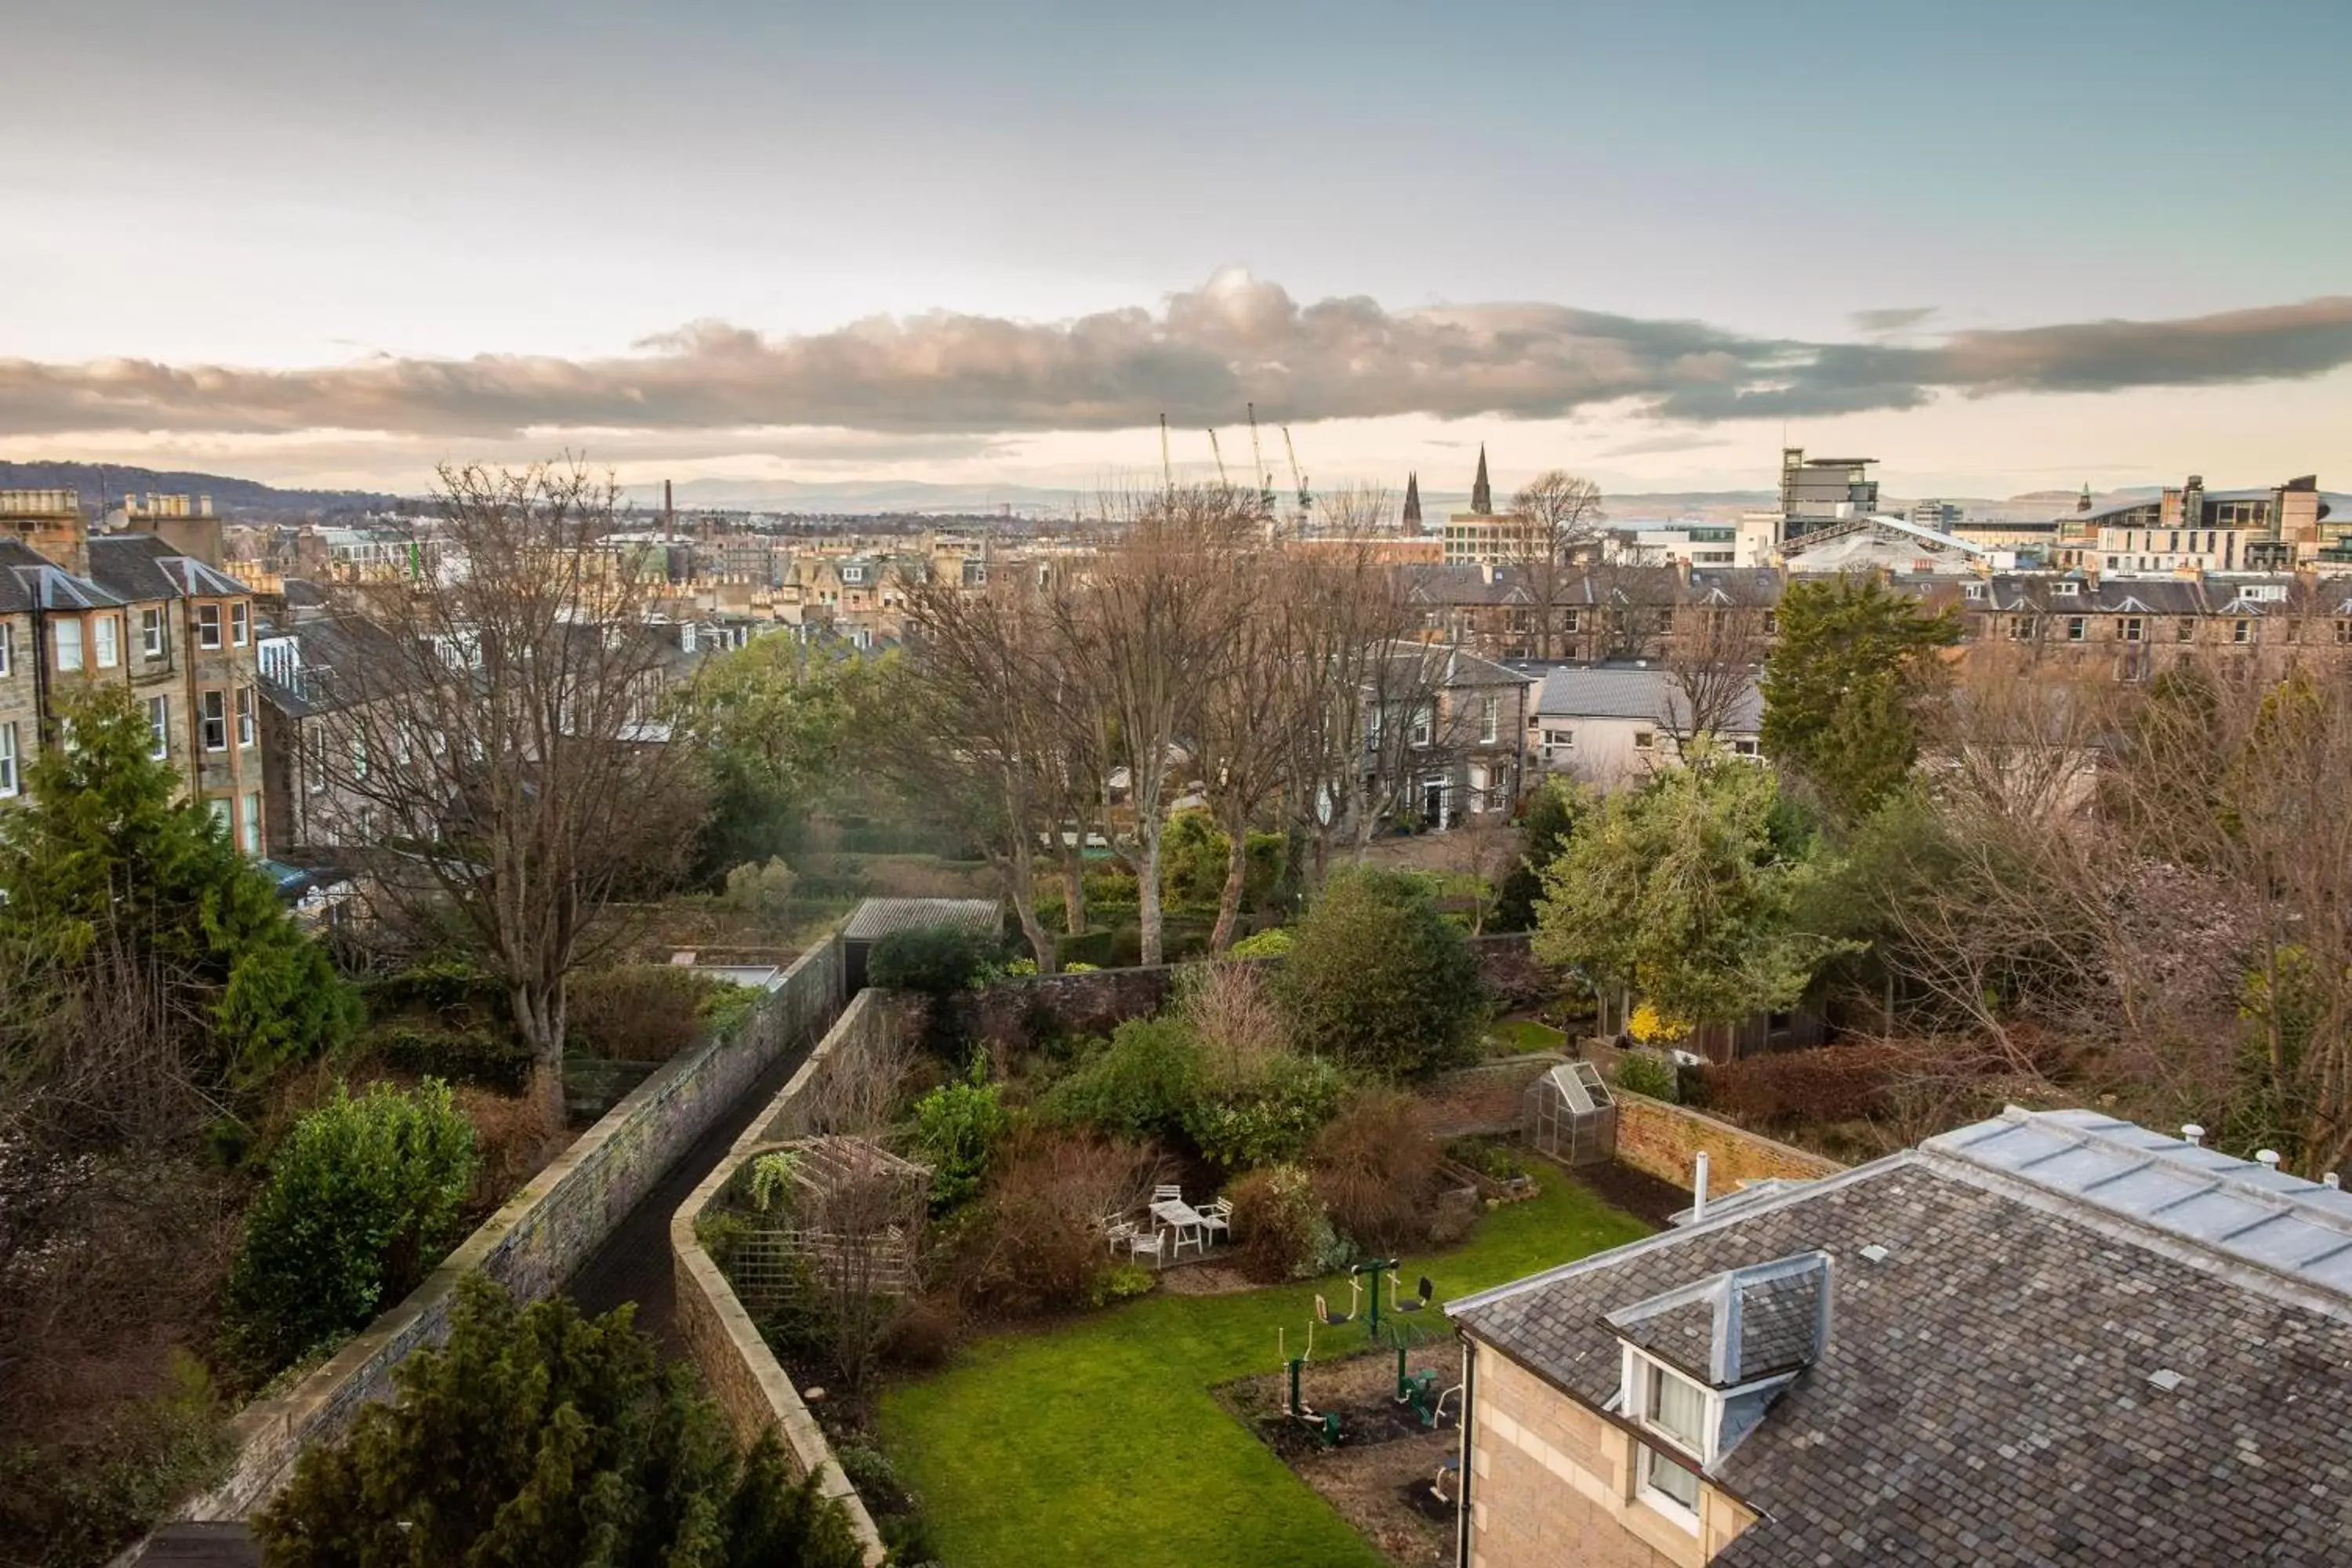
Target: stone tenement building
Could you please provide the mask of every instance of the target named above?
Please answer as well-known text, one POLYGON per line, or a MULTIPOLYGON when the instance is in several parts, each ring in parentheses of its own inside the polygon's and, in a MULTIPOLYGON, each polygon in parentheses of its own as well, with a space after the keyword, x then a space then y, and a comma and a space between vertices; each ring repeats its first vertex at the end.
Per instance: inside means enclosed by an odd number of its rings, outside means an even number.
POLYGON ((59 744, 66 702, 73 694, 112 683, 127 688, 149 719, 153 757, 171 763, 188 795, 204 801, 247 854, 260 855, 265 842, 262 755, 255 664, 255 609, 251 591, 198 553, 219 549, 218 521, 185 498, 151 498, 126 507, 126 521, 150 522, 154 531, 92 534, 73 490, 0 490, 0 810, 25 800, 25 768, 41 746, 59 744))
MULTIPOLYGON (((2339 660, 2352 653, 2352 576, 2280 573, 2168 577, 2098 577, 2086 574, 2022 572, 1980 575, 1885 574, 1892 586, 1959 616, 1962 647, 1999 647, 2062 670, 2138 682, 2187 658, 2259 660, 2268 666, 2339 660)), ((1423 636, 1461 644, 1490 658, 1533 658, 1540 620, 1549 616, 1553 657, 1570 661, 1661 659, 1679 642, 1705 635, 1708 617, 1738 616, 1762 649, 1778 633, 1777 605, 1788 584, 1809 576, 1773 569, 1599 567, 1558 584, 1547 610, 1526 575, 1509 565, 1404 565, 1405 594, 1420 612, 1423 636)))

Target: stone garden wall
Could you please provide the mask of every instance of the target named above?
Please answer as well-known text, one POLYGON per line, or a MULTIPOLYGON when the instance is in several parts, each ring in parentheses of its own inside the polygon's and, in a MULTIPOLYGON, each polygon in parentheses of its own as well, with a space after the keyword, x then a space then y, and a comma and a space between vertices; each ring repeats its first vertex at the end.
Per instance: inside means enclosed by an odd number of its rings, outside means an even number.
POLYGON ((457 1283, 476 1268, 525 1301, 543 1298, 561 1286, 725 1110, 778 1058, 830 1025, 841 1008, 842 952, 838 939, 829 939, 793 963, 781 984, 731 1036, 709 1039, 664 1065, 521 1188, 414 1290, 287 1394, 250 1405, 234 1422, 239 1454, 228 1480, 191 1505, 184 1516, 200 1521, 246 1518, 274 1496, 305 1446, 339 1436, 364 1404, 391 1396, 393 1371, 411 1351, 446 1340, 457 1283))
POLYGON ((888 1047, 906 1027, 905 1007, 888 994, 868 989, 858 993, 795 1074, 673 1216, 669 1227, 676 1283, 676 1323, 709 1389, 747 1445, 771 1427, 779 1432, 801 1474, 818 1473, 820 1490, 843 1504, 872 1564, 879 1565, 886 1556, 883 1542, 861 1500, 835 1460, 828 1441, 721 1270, 698 1240, 697 1222, 744 1165, 761 1149, 812 1131, 822 1120, 827 1093, 842 1078, 854 1074, 871 1053, 888 1047))

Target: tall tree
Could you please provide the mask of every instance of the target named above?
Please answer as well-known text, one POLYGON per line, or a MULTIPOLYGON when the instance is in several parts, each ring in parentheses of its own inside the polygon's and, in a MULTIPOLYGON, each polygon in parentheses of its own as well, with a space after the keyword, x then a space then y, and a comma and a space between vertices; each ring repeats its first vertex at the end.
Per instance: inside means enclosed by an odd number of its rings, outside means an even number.
MULTIPOLYGON (((873 726, 884 768, 917 798, 961 802, 960 816, 994 866, 1043 973, 1056 968, 1058 940, 1038 915, 1034 889, 1040 855, 1055 855, 1068 826, 1073 857, 1084 841, 1084 816, 1075 816, 1090 771, 1087 727, 1092 720, 1083 666, 1071 656, 1072 616, 1061 603, 1065 588, 1022 574, 1002 574, 976 589, 927 574, 908 576, 900 583, 912 658, 891 683, 896 722, 873 726)), ((1083 900, 1082 882, 1071 876, 1065 898, 1083 900)), ((1085 918, 1066 902, 1066 917, 1085 918)))
POLYGON ((703 817, 700 761, 693 746, 670 743, 674 648, 650 621, 667 574, 660 556, 624 539, 616 487, 577 464, 505 470, 445 468, 439 477, 436 568, 394 581, 349 584, 339 591, 348 611, 376 629, 374 656, 339 674, 349 700, 337 710, 324 763, 332 795, 354 803, 369 837, 384 845, 373 882, 388 912, 422 926, 445 928, 450 912, 506 991, 514 1026, 536 1054, 535 1092, 552 1118, 559 1106, 569 975, 623 934, 606 912, 625 893, 662 886, 684 868, 703 817))
MULTIPOLYGON (((153 757, 150 724, 125 689, 108 687, 66 704, 72 743, 45 749, 26 770, 31 802, 0 817, 0 946, 41 961, 52 1004, 74 1007, 94 979, 139 982, 156 1026, 173 1029, 193 1023, 197 1034, 172 1056, 187 1063, 184 1088, 197 1091, 254 1086, 286 1063, 313 1056, 350 1037, 360 1009, 321 948, 293 925, 270 882, 234 848, 224 826, 197 803, 176 798, 177 774, 153 757)), ((52 1064, 91 1087, 81 1054, 117 1036, 47 1037, 68 1058, 52 1064)), ((101 1123, 134 1110, 121 1081, 83 1110, 101 1123)))
POLYGON ((735 867, 787 854, 806 817, 837 782, 856 725, 875 711, 874 690, 883 680, 879 664, 845 647, 812 647, 790 636, 764 636, 704 664, 679 706, 680 731, 708 772, 711 810, 697 844, 695 873, 703 881, 716 881, 735 867))
POLYGON ((1770 609, 1752 579, 1738 576, 1721 583, 1695 579, 1686 585, 1664 657, 1669 683, 1677 700, 1661 719, 1681 750, 1687 751, 1700 736, 1720 736, 1748 700, 1770 643, 1764 628, 1770 609))
POLYGON ((1536 620, 1532 654, 1538 658, 1553 658, 1560 629, 1560 612, 1568 584, 1576 575, 1578 559, 1597 550, 1605 519, 1601 490, 1595 482, 1556 468, 1542 474, 1514 494, 1505 539, 1507 558, 1517 567, 1535 604, 1536 620))
POLYGON ((1862 816, 1902 783, 1918 756, 1923 710, 1946 683, 1947 669, 1937 652, 1959 639, 1958 619, 1948 608, 1932 613, 1871 576, 1843 574, 1833 579, 1790 584, 1780 605, 1780 639, 1765 667, 1763 749, 1780 764, 1802 774, 1833 807, 1848 817, 1862 816))
POLYGON ((1533 950, 1539 959, 1629 985, 1662 1012, 1695 1023, 1737 1023, 1755 1012, 1790 1007, 1802 995, 1820 964, 1843 949, 1842 942, 1800 929, 1796 915, 1818 872, 1808 838, 1791 829, 1772 775, 1760 768, 1708 766, 1666 769, 1643 787, 1612 795, 1547 870, 1533 950))
POLYGON ((1056 603, 1063 644, 1078 666, 1088 670, 1118 759, 1128 772, 1137 847, 1141 962, 1160 963, 1163 952, 1160 849, 1178 760, 1195 740, 1202 702, 1231 660, 1235 606, 1247 601, 1233 585, 1242 543, 1259 532, 1261 521, 1249 498, 1227 487, 1182 487, 1106 509, 1123 527, 1103 538, 1085 589, 1056 603))

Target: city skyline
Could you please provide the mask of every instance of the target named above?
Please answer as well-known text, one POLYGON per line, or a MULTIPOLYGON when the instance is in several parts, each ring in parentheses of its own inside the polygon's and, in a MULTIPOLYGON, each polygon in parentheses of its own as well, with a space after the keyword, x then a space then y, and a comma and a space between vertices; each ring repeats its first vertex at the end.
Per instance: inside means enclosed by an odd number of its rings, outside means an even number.
POLYGON ((1445 471, 1486 442, 1500 486, 1560 463, 1619 489, 1734 489, 1769 484, 1781 442, 1877 456, 1893 492, 1977 494, 2151 482, 2189 467, 2245 485, 2337 467, 2352 391, 2352 309, 2341 270, 2352 218, 2322 197, 2352 154, 2352 127, 2326 113, 2327 63, 2352 37, 2340 7, 2266 6, 2306 47, 2193 7, 1979 6, 1962 24, 1924 8, 1821 4, 1761 18, 1728 5, 1642 16, 1501 6, 1440 21, 1403 7, 1202 12, 1174 28, 1047 6, 840 16, 800 8, 505 5, 360 20, 269 4, 183 9, 117 2, 27 19, 14 42, 25 68, 0 108, 0 163, 20 216, 0 269, 0 455, 210 468, 282 482, 419 487, 440 459, 512 460, 576 447, 629 479, 856 479, 1082 489, 1158 469, 1157 414, 1170 415, 1180 460, 1208 471, 1202 424, 1286 419, 1318 483, 1445 471))

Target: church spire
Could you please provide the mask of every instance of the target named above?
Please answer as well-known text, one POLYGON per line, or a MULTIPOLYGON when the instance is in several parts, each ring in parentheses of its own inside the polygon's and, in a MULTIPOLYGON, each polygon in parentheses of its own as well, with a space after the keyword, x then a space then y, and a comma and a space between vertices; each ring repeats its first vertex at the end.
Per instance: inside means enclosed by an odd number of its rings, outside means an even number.
POLYGON ((1490 515, 1492 511, 1491 491, 1486 451, 1482 442, 1471 498, 1470 510, 1475 515, 1490 515))
POLYGON ((1419 532, 1423 527, 1423 514, 1417 482, 1417 472, 1409 472, 1407 488, 1402 504, 1402 528, 1408 532, 1419 532))

